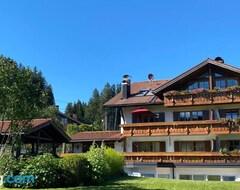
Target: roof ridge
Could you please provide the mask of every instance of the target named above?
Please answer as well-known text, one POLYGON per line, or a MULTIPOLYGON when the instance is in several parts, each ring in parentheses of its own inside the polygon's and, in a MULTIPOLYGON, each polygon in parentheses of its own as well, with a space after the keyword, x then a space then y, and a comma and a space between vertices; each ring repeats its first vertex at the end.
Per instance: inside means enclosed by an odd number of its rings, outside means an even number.
POLYGON ((157 82, 168 81, 172 79, 156 79, 158 80, 154 80, 150 81, 151 80, 145 81, 138 81, 132 83, 140 83, 153 82, 157 82))

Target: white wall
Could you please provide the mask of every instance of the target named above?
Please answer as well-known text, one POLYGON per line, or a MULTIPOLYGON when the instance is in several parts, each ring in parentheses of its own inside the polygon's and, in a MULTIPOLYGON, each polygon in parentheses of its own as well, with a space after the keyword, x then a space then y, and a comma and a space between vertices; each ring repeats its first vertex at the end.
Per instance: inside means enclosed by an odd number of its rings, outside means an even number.
MULTIPOLYGON (((147 141, 165 141, 166 143, 166 152, 174 152, 174 141, 204 141, 209 140, 216 139, 216 135, 185 135, 181 136, 162 136, 154 137, 150 136, 142 137, 127 137, 126 140, 126 152, 132 152, 132 142, 147 141)), ((240 138, 240 135, 238 135, 239 136, 240 138)))
MULTIPOLYGON (((175 179, 179 179, 179 175, 205 175, 207 181, 207 175, 220 175, 221 177, 221 181, 223 176, 235 176, 235 180, 238 181, 240 181, 240 168, 215 168, 195 167, 190 167, 192 168, 186 167, 176 167, 178 168, 174 168, 174 175, 175 179)), ((128 175, 134 175, 139 174, 139 176, 142 176, 144 174, 154 174, 154 178, 158 178, 158 174, 168 174, 169 176, 169 178, 173 178, 173 169, 171 168, 160 167, 142 166, 141 167, 137 166, 138 167, 125 167, 124 170, 128 175)))
POLYGON ((76 153, 82 153, 82 143, 74 143, 74 148, 73 152, 76 153))
POLYGON ((179 175, 183 174, 190 175, 220 175, 222 179, 222 176, 236 176, 236 181, 240 181, 240 168, 207 168, 201 167, 197 168, 193 167, 195 168, 176 168, 175 171, 175 178, 178 179, 179 179, 179 175))
POLYGON ((123 152, 124 144, 124 142, 123 141, 119 142, 117 140, 114 144, 115 150, 118 152, 123 152))

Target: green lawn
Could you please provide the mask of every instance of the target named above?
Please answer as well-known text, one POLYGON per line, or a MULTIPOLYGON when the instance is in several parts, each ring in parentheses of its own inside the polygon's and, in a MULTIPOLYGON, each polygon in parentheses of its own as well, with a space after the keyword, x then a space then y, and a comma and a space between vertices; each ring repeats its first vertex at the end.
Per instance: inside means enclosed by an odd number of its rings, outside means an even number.
POLYGON ((69 190, 123 190, 175 190, 236 190, 240 189, 240 182, 216 182, 196 181, 174 180, 170 179, 166 179, 146 178, 140 178, 127 177, 123 178, 120 178, 120 179, 109 182, 104 185, 100 186, 94 186, 71 188, 58 188, 58 190, 68 189, 69 190))

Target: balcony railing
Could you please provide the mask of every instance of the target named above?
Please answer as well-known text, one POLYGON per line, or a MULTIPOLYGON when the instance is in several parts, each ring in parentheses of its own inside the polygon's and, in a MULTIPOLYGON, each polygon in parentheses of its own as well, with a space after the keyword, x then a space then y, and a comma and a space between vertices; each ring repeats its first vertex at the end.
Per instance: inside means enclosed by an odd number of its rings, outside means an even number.
POLYGON ((186 92, 186 93, 174 91, 170 92, 164 94, 164 105, 168 107, 177 106, 183 106, 202 105, 216 104, 235 103, 239 103, 240 101, 240 94, 239 90, 230 90, 224 89, 226 90, 221 90, 215 91, 217 90, 210 91, 206 91, 198 93, 197 92, 193 93, 186 92))
POLYGON ((138 123, 122 124, 121 127, 123 127, 124 131, 124 136, 150 136, 171 135, 191 135, 212 134, 232 134, 236 133, 239 134, 240 132, 240 127, 233 122, 225 122, 217 120, 205 120, 203 121, 189 121, 167 122, 162 122, 142 123, 138 123))
POLYGON ((155 162, 170 163, 168 162, 177 163, 240 163, 240 155, 235 153, 228 154, 224 155, 222 155, 218 152, 127 152, 123 153, 126 162, 155 162))

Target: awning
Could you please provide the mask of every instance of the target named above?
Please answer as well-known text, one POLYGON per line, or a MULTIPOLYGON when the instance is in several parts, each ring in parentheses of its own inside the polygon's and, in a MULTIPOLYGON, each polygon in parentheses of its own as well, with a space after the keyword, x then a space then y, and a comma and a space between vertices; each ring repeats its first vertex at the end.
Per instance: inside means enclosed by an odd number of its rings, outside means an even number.
POLYGON ((144 108, 141 108, 134 110, 130 113, 135 114, 152 114, 152 112, 148 109, 144 108))

